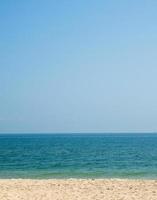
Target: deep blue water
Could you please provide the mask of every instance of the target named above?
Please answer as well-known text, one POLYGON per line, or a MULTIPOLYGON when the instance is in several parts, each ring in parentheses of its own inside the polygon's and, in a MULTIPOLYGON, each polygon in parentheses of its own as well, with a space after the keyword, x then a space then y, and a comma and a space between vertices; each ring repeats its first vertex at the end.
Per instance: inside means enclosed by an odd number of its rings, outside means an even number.
POLYGON ((20 134, 0 134, 0 178, 148 178, 157 179, 157 134, 27 134, 24 135, 20 134))

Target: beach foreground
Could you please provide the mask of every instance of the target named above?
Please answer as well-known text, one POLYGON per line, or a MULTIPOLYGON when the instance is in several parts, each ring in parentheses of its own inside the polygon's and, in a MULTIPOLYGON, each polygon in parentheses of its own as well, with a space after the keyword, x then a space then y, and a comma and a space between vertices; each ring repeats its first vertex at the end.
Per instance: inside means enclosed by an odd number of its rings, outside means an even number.
POLYGON ((104 179, 58 179, 41 180, 17 179, 0 179, 0 200, 60 200, 98 200, 102 199, 109 200, 155 200, 157 199, 157 180, 138 180, 104 179))

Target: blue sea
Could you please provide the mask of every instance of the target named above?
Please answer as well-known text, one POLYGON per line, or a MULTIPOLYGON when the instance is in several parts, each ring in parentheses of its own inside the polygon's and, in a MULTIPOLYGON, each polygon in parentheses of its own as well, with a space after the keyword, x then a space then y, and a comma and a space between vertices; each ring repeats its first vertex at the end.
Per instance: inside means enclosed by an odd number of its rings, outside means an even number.
POLYGON ((157 179, 157 134, 151 134, 149 134, 0 134, 0 178, 31 178, 35 179, 64 178, 132 178, 157 179))

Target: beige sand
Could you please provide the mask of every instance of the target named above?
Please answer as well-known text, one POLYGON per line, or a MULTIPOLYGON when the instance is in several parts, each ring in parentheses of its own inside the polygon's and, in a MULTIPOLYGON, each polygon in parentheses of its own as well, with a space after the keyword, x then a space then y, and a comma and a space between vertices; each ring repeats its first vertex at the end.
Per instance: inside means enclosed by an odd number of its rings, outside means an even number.
POLYGON ((109 179, 98 179, 94 180, 88 179, 77 179, 57 180, 53 179, 49 180, 37 180, 11 179, 9 180, 0 180, 0 200, 60 200, 104 200, 147 200, 157 200, 157 181, 153 180, 131 180, 109 179))

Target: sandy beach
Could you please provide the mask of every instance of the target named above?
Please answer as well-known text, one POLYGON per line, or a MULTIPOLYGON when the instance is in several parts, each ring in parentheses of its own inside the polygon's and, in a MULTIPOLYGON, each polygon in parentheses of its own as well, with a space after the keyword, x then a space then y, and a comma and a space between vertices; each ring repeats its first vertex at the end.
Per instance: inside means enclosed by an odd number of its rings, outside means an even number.
POLYGON ((110 200, 157 200, 157 180, 132 180, 110 179, 71 179, 63 180, 65 179, 60 180, 54 179, 46 180, 12 179, 0 179, 0 200, 90 200, 103 200, 101 199, 110 200))

